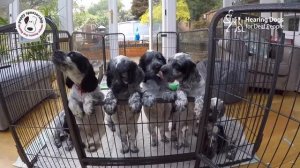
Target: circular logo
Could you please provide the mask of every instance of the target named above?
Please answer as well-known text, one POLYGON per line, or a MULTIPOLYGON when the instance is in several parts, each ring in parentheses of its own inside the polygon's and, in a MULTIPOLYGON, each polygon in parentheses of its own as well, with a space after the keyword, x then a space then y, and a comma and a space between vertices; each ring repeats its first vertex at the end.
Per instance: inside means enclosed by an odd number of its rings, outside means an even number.
POLYGON ((35 39, 40 37, 43 33, 45 31, 46 25, 45 17, 38 11, 32 9, 29 9, 25 10, 18 15, 16 22, 16 28, 18 32, 23 38, 30 39, 35 39))

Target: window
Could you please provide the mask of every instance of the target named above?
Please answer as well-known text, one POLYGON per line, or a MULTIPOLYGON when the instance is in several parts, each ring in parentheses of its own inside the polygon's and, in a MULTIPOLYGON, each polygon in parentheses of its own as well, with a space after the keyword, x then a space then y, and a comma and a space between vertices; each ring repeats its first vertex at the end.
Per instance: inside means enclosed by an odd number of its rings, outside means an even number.
POLYGON ((300 0, 286 0, 283 2, 287 3, 291 3, 300 2, 300 0))
POLYGON ((299 18, 289 18, 288 23, 288 31, 299 31, 299 18))
POLYGON ((9 23, 9 16, 8 12, 9 14, 8 7, 8 6, 9 5, 0 7, 0 26, 3 25, 5 25, 9 23))

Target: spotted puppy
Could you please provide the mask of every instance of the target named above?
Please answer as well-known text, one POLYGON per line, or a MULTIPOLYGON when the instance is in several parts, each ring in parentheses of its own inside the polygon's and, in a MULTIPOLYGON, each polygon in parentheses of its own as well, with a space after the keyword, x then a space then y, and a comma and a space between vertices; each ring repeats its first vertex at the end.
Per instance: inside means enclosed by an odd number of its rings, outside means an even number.
POLYGON ((166 64, 166 60, 160 52, 153 51, 149 51, 144 54, 139 61, 139 65, 143 70, 145 74, 145 78, 142 84, 143 91, 143 95, 142 99, 143 103, 143 108, 144 112, 148 119, 149 123, 148 127, 151 138, 151 142, 152 146, 156 146, 158 142, 156 141, 158 140, 156 130, 155 128, 158 127, 161 135, 161 142, 169 142, 169 139, 166 137, 165 132, 168 131, 168 125, 170 118, 171 114, 172 104, 170 103, 157 103, 155 98, 161 98, 167 101, 174 100, 176 94, 168 89, 168 83, 161 78, 161 74, 159 74, 161 67, 166 64))
POLYGON ((111 59, 108 65, 106 76, 107 76, 107 84, 110 89, 106 96, 105 101, 104 109, 107 114, 111 115, 109 123, 114 122, 117 134, 120 138, 122 143, 122 148, 121 152, 126 153, 130 151, 136 154, 139 150, 135 144, 136 143, 137 127, 137 121, 139 117, 142 106, 141 93, 140 83, 144 80, 144 74, 142 70, 135 62, 131 61, 128 57, 124 56, 118 56, 112 59, 111 59), (125 105, 118 104, 118 101, 123 100, 129 100, 125 105))
POLYGON ((178 81, 180 86, 177 92, 177 99, 175 102, 176 111, 173 118, 173 121, 176 125, 176 131, 171 132, 173 137, 177 133, 177 142, 175 147, 179 149, 183 146, 188 148, 189 144, 188 139, 191 138, 193 128, 196 122, 195 116, 200 116, 203 104, 202 97, 205 92, 205 81, 200 75, 196 67, 196 65, 191 59, 189 55, 185 53, 176 53, 173 58, 169 59, 169 62, 165 65, 161 67, 161 71, 164 79, 169 82, 178 81), (188 102, 186 97, 194 97, 196 102, 188 102))

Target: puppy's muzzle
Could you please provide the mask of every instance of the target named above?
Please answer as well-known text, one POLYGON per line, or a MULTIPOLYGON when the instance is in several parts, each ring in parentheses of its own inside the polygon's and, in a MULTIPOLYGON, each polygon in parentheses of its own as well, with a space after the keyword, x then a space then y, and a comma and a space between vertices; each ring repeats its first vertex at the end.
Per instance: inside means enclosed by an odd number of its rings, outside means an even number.
POLYGON ((158 73, 163 65, 160 63, 156 63, 153 65, 153 69, 155 73, 158 73))
POLYGON ((120 82, 113 84, 112 88, 111 88, 114 94, 118 94, 122 92, 122 91, 127 89, 129 87, 125 84, 120 82))
POLYGON ((65 60, 65 56, 66 54, 64 52, 60 51, 55 51, 52 58, 53 63, 57 65, 62 64, 64 64, 65 60))
POLYGON ((174 82, 175 79, 173 79, 174 77, 172 75, 172 68, 169 67, 171 66, 163 65, 160 69, 161 74, 163 79, 167 80, 169 82, 174 82))

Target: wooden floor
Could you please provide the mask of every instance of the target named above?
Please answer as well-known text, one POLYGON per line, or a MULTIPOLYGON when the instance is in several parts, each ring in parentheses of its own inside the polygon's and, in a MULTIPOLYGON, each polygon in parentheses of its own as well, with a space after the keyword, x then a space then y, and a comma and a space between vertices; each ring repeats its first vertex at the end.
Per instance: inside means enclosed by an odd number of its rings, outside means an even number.
MULTIPOLYGON (((266 127, 264 131, 264 134, 260 148, 256 154, 265 163, 270 163, 272 167, 279 167, 280 164, 283 167, 290 167, 294 164, 294 167, 300 167, 300 158, 294 163, 294 161, 300 152, 300 134, 298 131, 300 119, 300 93, 289 92, 282 95, 275 95, 272 104, 271 109, 272 111, 267 119, 266 127)), ((51 113, 51 109, 56 108, 56 112, 62 109, 60 101, 60 98, 56 99, 52 99, 46 100, 35 108, 30 114, 25 116, 18 124, 31 127, 25 123, 32 122, 35 117, 45 118, 33 122, 41 128, 49 122, 45 119, 47 118, 51 118, 56 115, 51 113)), ((13 139, 9 131, 0 132, 0 168, 11 168, 18 156, 13 139)), ((246 113, 241 112, 240 108, 243 103, 238 103, 230 107, 233 112, 236 108, 236 112, 229 114, 227 114, 237 118, 250 117, 255 113, 256 115, 265 112, 258 106, 253 108, 252 112, 246 113)), ((266 99, 267 95, 261 94, 263 95, 256 95, 253 99, 253 103, 266 103, 266 99)), ((255 125, 259 126, 257 120, 251 119, 246 120, 241 120, 242 123, 248 127, 255 125)), ((35 131, 27 132, 22 132, 22 129, 18 130, 23 134, 37 134, 40 130, 38 127, 35 131)), ((267 167, 263 164, 254 164, 249 167, 267 167)), ((22 143, 24 146, 32 140, 30 139, 24 139, 22 143)), ((251 134, 246 131, 247 139, 251 139, 251 134)))

